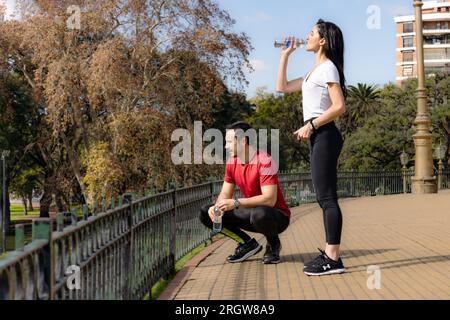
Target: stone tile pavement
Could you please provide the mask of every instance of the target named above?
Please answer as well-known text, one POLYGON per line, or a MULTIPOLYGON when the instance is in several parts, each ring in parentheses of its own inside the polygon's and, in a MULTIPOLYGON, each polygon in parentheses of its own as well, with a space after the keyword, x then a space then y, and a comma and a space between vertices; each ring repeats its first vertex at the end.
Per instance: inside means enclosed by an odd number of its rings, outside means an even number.
MULTIPOLYGON (((346 199, 340 200, 344 221, 342 238, 341 255, 347 271, 342 274, 317 277, 310 277, 302 273, 304 263, 318 255, 317 247, 324 247, 324 234, 322 212, 317 204, 304 205, 294 208, 291 223, 288 229, 280 235, 283 247, 281 253, 282 264, 274 265, 264 265, 261 261, 264 250, 257 255, 241 263, 231 264, 225 262, 226 257, 235 250, 235 242, 227 238, 214 243, 187 264, 159 299, 196 300, 244 300, 249 299, 256 300, 365 299, 450 299, 450 190, 445 190, 438 194, 424 195, 396 195, 346 199), (368 281, 371 285, 378 274, 381 287, 369 289, 368 281), (371 268, 379 268, 379 272, 370 272, 371 268)), ((252 234, 264 246, 266 241, 262 235, 252 234)))

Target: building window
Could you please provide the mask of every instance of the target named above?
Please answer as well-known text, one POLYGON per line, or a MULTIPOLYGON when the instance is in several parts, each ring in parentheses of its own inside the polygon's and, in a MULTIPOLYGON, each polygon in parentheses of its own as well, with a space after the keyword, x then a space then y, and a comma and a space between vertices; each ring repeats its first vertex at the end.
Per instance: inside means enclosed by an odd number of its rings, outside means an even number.
POLYGON ((430 49, 428 48, 424 50, 424 56, 425 60, 437 60, 446 59, 446 49, 441 48, 437 49, 430 49))
POLYGON ((404 66, 403 69, 403 76, 412 76, 413 72, 413 66, 404 66))
POLYGON ((424 39, 425 44, 435 45, 436 44, 444 44, 448 43, 448 41, 447 37, 442 35, 443 36, 425 36, 424 39))
POLYGON ((413 32, 413 23, 411 22, 407 22, 403 24, 403 31, 404 33, 408 33, 413 32))
POLYGON ((413 37, 411 36, 407 37, 403 37, 403 47, 413 47, 413 37))
POLYGON ((413 61, 413 51, 407 51, 403 52, 403 62, 409 62, 413 61))

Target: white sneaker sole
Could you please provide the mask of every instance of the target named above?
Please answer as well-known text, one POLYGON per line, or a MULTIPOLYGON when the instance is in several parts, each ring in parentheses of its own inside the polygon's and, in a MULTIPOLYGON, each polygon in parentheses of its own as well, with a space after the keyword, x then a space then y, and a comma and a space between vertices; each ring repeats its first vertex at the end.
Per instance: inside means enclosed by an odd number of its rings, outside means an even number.
POLYGON ((338 274, 343 273, 345 272, 345 268, 341 268, 343 269, 339 269, 331 270, 327 271, 318 273, 313 273, 304 271, 305 274, 311 276, 317 276, 333 274, 338 274))
POLYGON ((250 251, 245 255, 241 258, 236 260, 230 261, 226 260, 228 261, 226 262, 233 263, 241 262, 258 253, 262 250, 262 245, 257 246, 254 250, 250 251))
POLYGON ((281 259, 278 260, 269 262, 263 262, 265 261, 261 262, 266 265, 269 264, 277 264, 281 262, 281 259))

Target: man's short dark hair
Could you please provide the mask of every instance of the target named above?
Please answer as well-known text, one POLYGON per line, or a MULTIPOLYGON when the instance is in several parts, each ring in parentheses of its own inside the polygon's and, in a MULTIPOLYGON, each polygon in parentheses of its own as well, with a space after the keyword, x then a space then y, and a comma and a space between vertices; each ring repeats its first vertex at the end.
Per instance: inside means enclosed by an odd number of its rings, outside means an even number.
MULTIPOLYGON (((252 126, 247 123, 243 121, 238 121, 226 126, 226 130, 234 130, 241 129, 244 133, 245 134, 248 130, 253 129, 252 126)), ((249 138, 250 137, 246 136, 245 137, 247 144, 249 144, 249 138)))

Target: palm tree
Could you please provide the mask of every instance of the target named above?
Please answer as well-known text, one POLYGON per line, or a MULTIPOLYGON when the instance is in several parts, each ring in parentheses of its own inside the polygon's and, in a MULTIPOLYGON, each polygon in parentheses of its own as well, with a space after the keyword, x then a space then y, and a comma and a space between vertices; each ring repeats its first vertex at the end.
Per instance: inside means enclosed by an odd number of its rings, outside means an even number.
POLYGON ((366 118, 373 114, 379 98, 380 92, 377 85, 371 85, 360 83, 358 83, 356 87, 352 85, 348 86, 347 111, 343 116, 339 123, 344 134, 347 134, 354 131, 363 121, 366 118))

